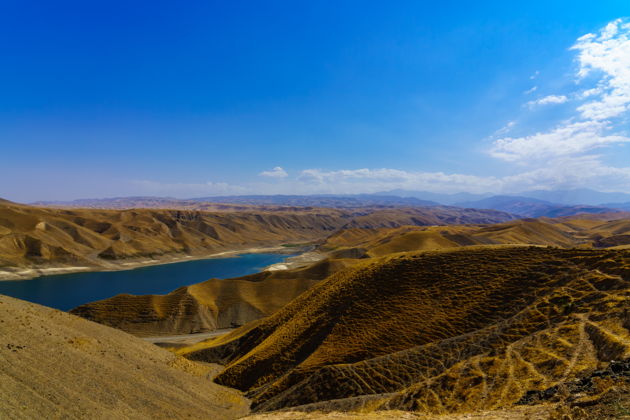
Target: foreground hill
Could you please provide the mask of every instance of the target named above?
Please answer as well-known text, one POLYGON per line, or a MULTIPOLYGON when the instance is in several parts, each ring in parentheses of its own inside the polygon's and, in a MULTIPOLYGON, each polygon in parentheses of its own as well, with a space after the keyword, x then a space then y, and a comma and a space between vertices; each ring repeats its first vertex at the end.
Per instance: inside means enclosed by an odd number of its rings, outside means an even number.
POLYGON ((112 269, 129 268, 134 264, 157 263, 190 256, 203 257, 219 252, 280 245, 289 242, 309 242, 322 239, 348 224, 369 216, 369 227, 400 226, 404 224, 448 224, 454 221, 465 223, 485 223, 506 221, 513 218, 510 214, 492 211, 467 210, 452 208, 382 210, 378 209, 346 210, 301 208, 278 211, 261 211, 207 212, 203 211, 142 209, 126 210, 60 209, 31 207, 4 202, 0 204, 0 278, 26 278, 38 275, 41 269, 112 269))
POLYGON ((215 279, 178 289, 166 295, 119 295, 111 298, 82 305, 70 312, 93 321, 118 328, 137 335, 150 336, 204 332, 241 325, 271 315, 319 281, 336 272, 363 262, 366 258, 375 258, 401 252, 437 250, 478 245, 541 245, 567 248, 578 247, 609 247, 622 248, 630 244, 630 220, 598 221, 587 220, 547 221, 528 219, 492 225, 416 226, 374 229, 349 228, 333 233, 318 248, 329 257, 310 266, 293 270, 265 272, 239 278, 220 280, 215 279))
MULTIPOLYGON (((14 419, 62 418, 87 419, 175 419, 186 418, 218 420, 240 418, 248 413, 249 402, 238 392, 212 383, 209 378, 219 370, 221 366, 188 361, 124 333, 88 322, 61 312, 0 295, 0 333, 3 341, 0 350, 0 417, 14 419)), ((440 417, 427 416, 401 411, 383 411, 375 413, 325 413, 279 412, 245 418, 255 420, 333 419, 356 420, 408 420, 519 419, 546 418, 545 414, 553 410, 546 406, 521 406, 515 409, 440 417)))
MULTIPOLYGON (((527 405, 535 394, 561 385, 573 389, 574 379, 585 378, 612 362, 630 358, 630 251, 568 250, 539 247, 475 247, 456 251, 403 254, 365 262, 352 269, 341 271, 322 281, 270 317, 213 340, 206 341, 179 351, 192 360, 227 363, 227 368, 215 379, 218 383, 247 391, 255 410, 266 411, 292 407, 297 410, 400 409, 434 414, 507 408, 519 402, 527 405)), ((572 404, 585 404, 618 386, 624 386, 624 379, 611 374, 594 380, 592 387, 574 395, 572 404)), ((563 396, 558 390, 539 394, 563 396)))
POLYGON ((59 311, 0 295, 0 419, 80 418, 91 419, 181 419, 186 418, 209 419, 233 419, 248 414, 248 402, 236 391, 213 384, 208 375, 216 370, 215 366, 194 363, 120 331, 96 324, 59 311))

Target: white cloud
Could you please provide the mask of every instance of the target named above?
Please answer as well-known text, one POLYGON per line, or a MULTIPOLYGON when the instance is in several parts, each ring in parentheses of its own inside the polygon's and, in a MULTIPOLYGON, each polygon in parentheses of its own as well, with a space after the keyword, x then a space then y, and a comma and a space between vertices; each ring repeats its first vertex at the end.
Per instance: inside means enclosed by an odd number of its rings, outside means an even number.
POLYGON ((545 133, 538 133, 529 136, 513 138, 507 137, 496 140, 490 152, 493 157, 511 162, 520 161, 524 162, 579 154, 597 148, 616 143, 629 142, 630 138, 617 135, 606 135, 605 133, 609 128, 609 124, 605 122, 593 121, 575 122, 562 124, 553 130, 545 133))
POLYGON ((617 19, 601 30, 599 34, 588 34, 579 38, 576 43, 571 49, 578 51, 578 60, 579 66, 578 77, 582 79, 593 73, 598 73, 602 77, 596 90, 591 89, 585 92, 589 92, 589 96, 598 96, 595 100, 584 104, 578 108, 583 118, 597 120, 608 119, 619 116, 630 109, 630 24, 621 19, 617 19))
POLYGON ((464 191, 474 193, 510 193, 527 190, 572 188, 577 186, 594 188, 603 191, 626 191, 630 189, 630 168, 616 168, 603 165, 598 156, 586 155, 581 157, 562 156, 546 162, 545 166, 503 177, 487 176, 475 176, 455 173, 431 172, 414 172, 387 168, 375 169, 349 169, 328 171, 317 169, 309 169, 302 171, 297 183, 292 185, 293 191, 297 188, 300 193, 370 193, 395 189, 452 193, 464 191))
POLYGON ((536 90, 537 92, 538 86, 533 86, 533 87, 525 91, 524 90, 524 94, 528 95, 535 92, 536 90))
POLYGON ((530 80, 534 80, 535 79, 539 76, 540 72, 541 71, 536 70, 530 77, 530 80))
POLYGON ((555 104, 561 104, 567 102, 568 100, 567 96, 563 95, 550 95, 533 101, 529 101, 528 104, 530 107, 542 105, 555 104))
POLYGON ((579 96, 582 99, 584 99, 592 96, 601 94, 602 92, 602 88, 600 87, 595 87, 597 88, 593 88, 582 91, 579 96))
POLYGON ((277 166, 272 169, 272 170, 268 171, 264 171, 259 174, 261 176, 273 178, 285 178, 289 175, 288 174, 282 167, 277 166))
POLYGON ((510 121, 504 126, 495 132, 493 136, 501 136, 506 134, 511 131, 514 126, 516 125, 516 121, 510 121))
POLYGON ((387 168, 373 169, 364 168, 360 169, 346 169, 329 171, 318 169, 309 169, 302 171, 298 179, 303 185, 303 190, 332 193, 365 193, 383 191, 393 189, 419 190, 449 192, 469 191, 474 192, 485 192, 500 189, 501 181, 494 177, 484 177, 460 174, 449 174, 441 172, 412 172, 387 168))

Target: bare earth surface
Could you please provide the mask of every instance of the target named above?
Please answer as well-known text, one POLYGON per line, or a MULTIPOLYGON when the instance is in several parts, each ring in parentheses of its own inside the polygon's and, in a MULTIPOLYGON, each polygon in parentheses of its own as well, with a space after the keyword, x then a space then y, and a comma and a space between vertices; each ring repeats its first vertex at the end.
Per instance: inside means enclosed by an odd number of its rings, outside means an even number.
POLYGON ((96 324, 63 312, 0 295, 0 419, 80 418, 85 419, 230 419, 242 417, 248 413, 248 401, 237 391, 214 384, 210 379, 218 369, 217 365, 193 363, 149 343, 118 330, 96 324))
POLYGON ((554 405, 545 405, 547 406, 526 407, 522 407, 506 410, 485 411, 481 412, 444 415, 427 415, 418 413, 396 410, 391 410, 368 413, 336 412, 321 412, 307 413, 295 411, 279 412, 254 415, 246 417, 246 420, 482 420, 537 420, 548 419, 555 409, 554 405))

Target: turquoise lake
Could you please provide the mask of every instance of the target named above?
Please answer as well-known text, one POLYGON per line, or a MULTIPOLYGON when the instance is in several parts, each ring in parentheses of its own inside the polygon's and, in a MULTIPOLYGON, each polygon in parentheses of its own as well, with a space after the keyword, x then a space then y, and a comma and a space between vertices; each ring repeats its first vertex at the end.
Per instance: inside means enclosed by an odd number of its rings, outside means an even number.
POLYGON ((266 254, 245 254, 235 257, 197 260, 151 266, 121 271, 75 273, 44 276, 29 280, 13 281, 0 281, 0 294, 2 294, 66 311, 87 302, 108 298, 120 293, 139 294, 166 294, 180 287, 204 281, 211 278, 228 278, 241 276, 261 271, 266 266, 280 262, 292 255, 282 254, 266 254))

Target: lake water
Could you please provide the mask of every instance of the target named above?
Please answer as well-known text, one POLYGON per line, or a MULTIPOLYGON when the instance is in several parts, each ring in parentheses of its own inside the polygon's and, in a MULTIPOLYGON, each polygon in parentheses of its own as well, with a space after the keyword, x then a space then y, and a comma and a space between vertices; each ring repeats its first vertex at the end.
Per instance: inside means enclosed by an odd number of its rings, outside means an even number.
POLYGON ((102 272, 89 272, 44 276, 29 280, 15 281, 0 281, 0 293, 62 310, 68 310, 85 303, 111 297, 119 293, 140 294, 166 294, 180 287, 201 282, 211 278, 226 278, 237 277, 261 271, 266 266, 280 262, 292 255, 283 254, 244 254, 237 257, 206 259, 143 267, 130 270, 102 272))

